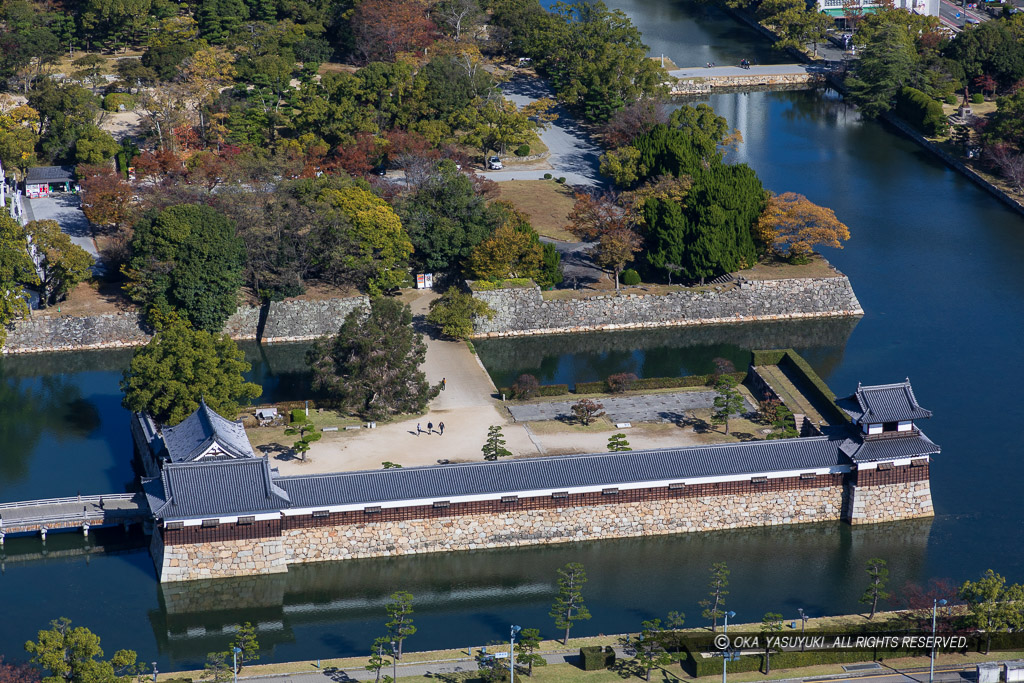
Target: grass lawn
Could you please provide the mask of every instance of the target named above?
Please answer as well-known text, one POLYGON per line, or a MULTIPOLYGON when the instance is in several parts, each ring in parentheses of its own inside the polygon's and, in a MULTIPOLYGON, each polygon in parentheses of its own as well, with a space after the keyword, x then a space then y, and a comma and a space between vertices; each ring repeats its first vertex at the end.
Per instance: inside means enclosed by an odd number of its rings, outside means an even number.
POLYGON ((511 181, 499 183, 500 199, 509 201, 518 209, 528 215, 534 228, 543 236, 564 241, 576 241, 575 237, 565 229, 567 218, 575 202, 572 191, 565 186, 557 183, 553 180, 532 180, 530 181, 511 181))
POLYGON ((592 420, 590 424, 585 426, 581 424, 574 422, 569 423, 558 420, 549 420, 533 422, 528 423, 531 430, 538 434, 551 434, 556 433, 579 432, 591 433, 616 430, 616 428, 605 415, 592 420))
POLYGON ((838 271, 822 257, 814 254, 809 264, 795 265, 781 261, 771 260, 761 262, 749 269, 734 273, 749 280, 771 280, 778 279, 834 277, 838 275, 838 271))

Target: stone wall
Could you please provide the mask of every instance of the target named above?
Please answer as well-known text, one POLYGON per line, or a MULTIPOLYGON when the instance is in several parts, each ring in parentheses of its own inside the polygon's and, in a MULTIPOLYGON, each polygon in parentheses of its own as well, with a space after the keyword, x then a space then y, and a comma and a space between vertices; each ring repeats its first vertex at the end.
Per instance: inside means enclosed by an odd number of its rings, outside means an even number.
POLYGON ((229 540, 212 543, 203 543, 163 546, 159 567, 160 581, 165 582, 210 578, 281 573, 287 571, 288 558, 285 552, 284 541, 280 536, 260 539, 229 540))
MULTIPOLYGON (((136 311, 93 316, 53 315, 36 313, 31 318, 17 321, 9 331, 2 353, 9 354, 120 348, 146 344, 151 336, 144 326, 142 315, 136 311)), ((365 296, 316 300, 288 300, 270 303, 261 340, 268 343, 307 340, 336 333, 347 313, 358 308, 369 308, 369 299, 365 296)), ((257 340, 261 311, 260 307, 242 306, 226 322, 223 330, 236 340, 257 340)))
POLYGON ((538 287, 473 292, 474 296, 490 305, 495 312, 493 319, 477 318, 474 337, 493 337, 636 328, 646 328, 715 323, 778 320, 834 316, 862 316, 863 311, 847 277, 841 275, 827 278, 802 278, 735 282, 705 290, 682 290, 661 295, 628 293, 617 296, 613 294, 580 298, 544 300, 538 287))
POLYGON ((453 515, 283 529, 280 537, 246 540, 228 540, 164 546, 160 573, 162 582, 286 571, 285 564, 542 544, 840 520, 843 501, 843 486, 832 485, 736 494, 713 495, 595 505, 515 509, 500 513, 453 515))
POLYGON ((686 78, 677 79, 670 87, 670 95, 682 95, 707 92, 713 89, 728 88, 738 89, 753 88, 768 88, 798 86, 810 86, 824 84, 827 78, 823 73, 802 73, 800 74, 757 74, 737 76, 717 76, 686 78))
POLYGON ((932 517, 934 513, 929 481, 922 481, 880 486, 860 486, 849 484, 846 492, 849 515, 847 519, 851 524, 869 524, 917 518, 932 517))

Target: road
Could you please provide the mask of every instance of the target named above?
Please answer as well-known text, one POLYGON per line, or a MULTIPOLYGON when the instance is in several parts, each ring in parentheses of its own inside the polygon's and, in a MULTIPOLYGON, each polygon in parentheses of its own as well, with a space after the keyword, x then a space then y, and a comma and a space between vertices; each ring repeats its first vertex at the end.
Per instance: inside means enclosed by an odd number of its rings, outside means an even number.
POLYGON ((72 242, 84 249, 98 260, 99 253, 94 239, 92 227, 82 210, 79 195, 72 193, 56 193, 51 196, 33 199, 25 198, 24 205, 28 220, 56 220, 63 231, 71 236, 72 242))
POLYGON ((987 13, 976 10, 968 10, 948 0, 940 0, 940 20, 944 25, 958 31, 962 30, 967 18, 980 23, 989 19, 987 13))
MULTIPOLYGON (((819 683, 823 681, 865 681, 869 683, 927 683, 929 679, 928 671, 900 672, 883 666, 882 672, 858 675, 843 674, 805 678, 776 679, 773 683, 819 683)), ((374 680, 376 675, 362 669, 344 671, 338 670, 311 671, 307 673, 254 677, 239 676, 239 680, 273 683, 331 683, 374 680)), ((443 662, 401 665, 397 667, 398 677, 429 676, 443 679, 445 674, 477 670, 476 661, 462 660, 457 662, 443 662)), ((936 670, 934 680, 938 683, 964 683, 977 681, 973 669, 965 672, 936 670)), ((575 663, 579 656, 572 653, 553 653, 543 655, 548 663, 575 663)), ((624 654, 616 647, 617 657, 622 658, 624 654)), ((391 675, 390 670, 381 673, 391 675)))
MULTIPOLYGON (((492 181, 525 180, 541 179, 546 172, 556 177, 565 177, 568 185, 596 186, 603 184, 599 171, 601 150, 592 140, 590 135, 562 105, 557 105, 552 111, 558 114, 558 119, 547 126, 540 136, 549 151, 548 161, 553 170, 518 170, 486 171, 481 174, 492 181)), ((518 74, 502 85, 502 90, 505 97, 520 107, 542 98, 554 98, 554 94, 544 79, 518 74)))

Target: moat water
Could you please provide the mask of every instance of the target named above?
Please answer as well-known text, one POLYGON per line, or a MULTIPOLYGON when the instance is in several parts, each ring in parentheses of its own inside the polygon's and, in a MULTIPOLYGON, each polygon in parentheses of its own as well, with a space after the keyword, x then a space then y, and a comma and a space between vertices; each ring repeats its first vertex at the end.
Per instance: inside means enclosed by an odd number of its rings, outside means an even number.
MULTIPOLYGON (((1018 338, 1024 326, 1024 220, 887 127, 864 121, 831 91, 720 95, 709 100, 745 137, 736 159, 751 164, 772 191, 797 191, 833 209, 854 234, 846 249, 827 254, 850 278, 867 314, 863 319, 586 335, 567 343, 563 338, 504 340, 480 344, 480 353, 497 377, 533 370, 547 381, 572 383, 627 369, 646 376, 705 372, 715 357, 741 364, 750 348, 784 345, 797 347, 840 394, 857 385, 911 377, 920 400, 937 415, 924 428, 943 449, 932 467, 935 520, 857 529, 834 524, 292 567, 287 575, 203 584, 160 586, 145 548, 118 533, 94 534, 87 554, 78 535, 51 535, 44 550, 37 539, 9 540, 0 559, 0 595, 8 618, 0 620, 0 653, 23 658, 22 644, 53 617, 66 616, 98 632, 107 651, 129 646, 164 670, 200 665, 207 652, 226 649, 225 628, 245 619, 257 623, 266 661, 362 654, 383 628, 383 601, 395 589, 416 594, 418 631, 407 646, 419 649, 476 644, 503 638, 510 623, 539 627, 550 636, 554 569, 569 561, 583 561, 590 577, 586 592, 593 618, 574 629, 579 635, 627 631, 646 619, 678 608, 696 625, 708 565, 725 560, 733 571, 729 606, 744 620, 756 621, 768 610, 795 617, 798 606, 815 615, 857 610, 867 557, 888 558, 895 595, 906 582, 938 577, 961 581, 992 567, 1015 581, 1024 580, 1023 511, 1017 503, 1017 484, 1024 475, 1018 429, 1024 411, 1018 398, 1024 380, 1018 338)), ((126 411, 120 408, 118 380, 130 353, 92 352, 1 359, 0 368, 0 501, 123 490, 133 479, 126 411)), ((767 47, 743 28, 704 8, 653 0, 616 0, 646 32, 656 54, 664 52, 680 64, 727 63, 767 47)), ((301 347, 277 346, 248 350, 268 399, 299 398, 306 392, 301 347)))

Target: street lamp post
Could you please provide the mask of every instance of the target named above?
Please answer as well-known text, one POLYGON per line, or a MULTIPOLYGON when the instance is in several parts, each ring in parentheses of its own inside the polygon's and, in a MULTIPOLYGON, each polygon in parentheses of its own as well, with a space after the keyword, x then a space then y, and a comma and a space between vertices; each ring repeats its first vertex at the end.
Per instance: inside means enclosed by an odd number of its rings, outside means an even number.
MULTIPOLYGON (((728 654, 728 644, 724 650, 723 648, 723 666, 722 683, 726 683, 728 654)), ((730 617, 735 617, 737 614, 733 611, 725 612, 724 629, 723 633, 727 635, 728 625, 728 621, 730 617)))
POLYGON ((157 681, 158 670, 157 667, 157 662, 153 662, 152 664, 153 668, 153 679, 154 683, 157 681))
POLYGON ((233 662, 233 669, 234 683, 237 683, 238 679, 237 672, 238 674, 237 660, 237 656, 241 651, 240 647, 235 646, 232 648, 233 662))
POLYGON ((517 625, 512 625, 510 633, 510 649, 509 653, 510 665, 510 683, 514 683, 514 671, 515 665, 514 644, 516 635, 521 631, 521 627, 517 625))
POLYGON ((934 641, 936 630, 936 621, 937 605, 946 605, 947 601, 944 599, 933 599, 932 632, 932 640, 930 654, 930 662, 929 683, 934 683, 935 646, 934 641))
POLYGON ((392 683, 395 683, 397 680, 397 645, 395 639, 390 642, 392 652, 393 672, 392 683))
POLYGON ((804 651, 805 647, 804 635, 805 633, 805 625, 808 618, 805 614, 803 608, 797 608, 801 619, 801 651, 804 651))

